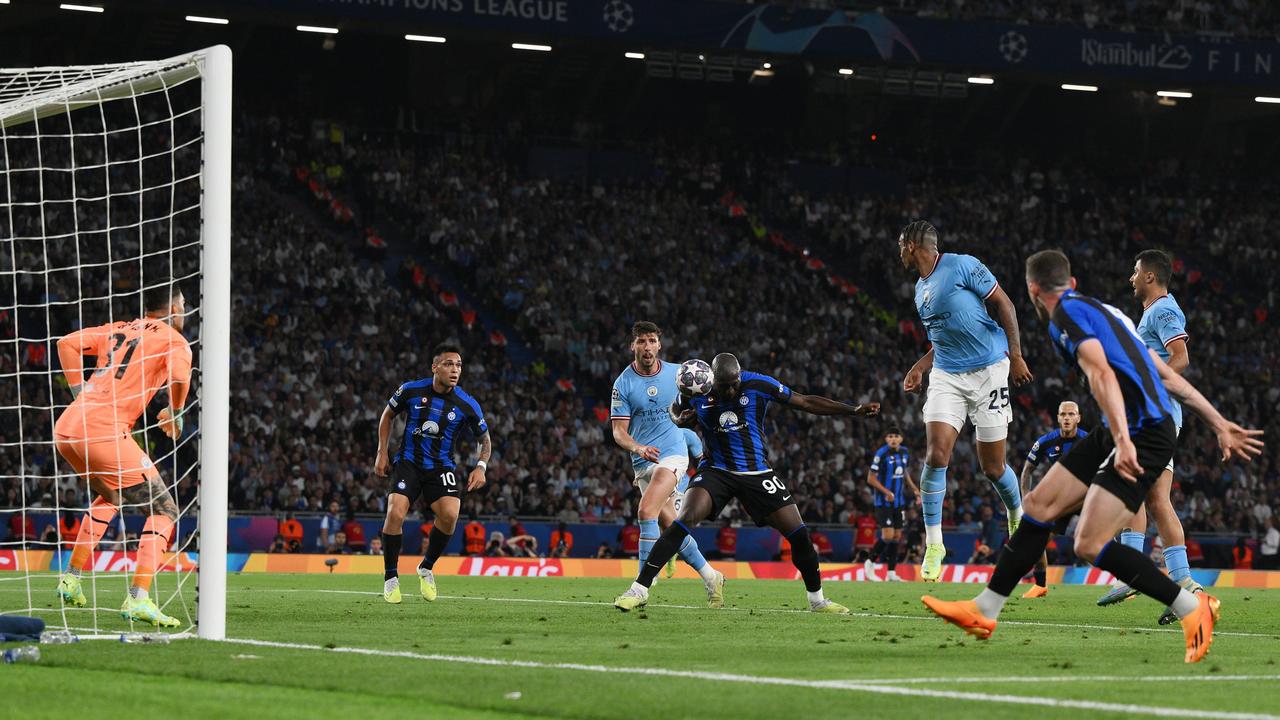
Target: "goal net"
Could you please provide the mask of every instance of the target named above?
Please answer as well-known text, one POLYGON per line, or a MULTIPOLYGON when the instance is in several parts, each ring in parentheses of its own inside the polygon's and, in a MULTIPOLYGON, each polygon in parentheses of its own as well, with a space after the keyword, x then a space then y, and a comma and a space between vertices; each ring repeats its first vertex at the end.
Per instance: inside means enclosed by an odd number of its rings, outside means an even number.
MULTIPOLYGON (((121 610, 136 571, 142 538, 153 535, 147 518, 167 492, 177 513, 168 547, 159 555, 148 595, 165 614, 181 621, 172 631, 219 639, 225 635, 226 512, 230 265, 231 54, 221 46, 165 60, 110 65, 0 69, 0 613, 37 616, 52 630, 65 629, 80 638, 115 638, 130 632, 156 632, 151 626, 125 617, 121 610), (128 436, 115 436, 116 475, 110 473, 111 460, 86 449, 90 481, 56 450, 55 423, 74 401, 59 359, 58 340, 81 330, 119 322, 130 323, 148 314, 143 298, 159 287, 180 290, 186 303, 180 320, 161 318, 180 330, 192 351, 192 373, 182 433, 173 439, 162 430, 160 412, 169 405, 167 377, 151 383, 139 370, 134 404, 143 410, 128 436), (58 593, 60 575, 68 568, 81 524, 96 523, 102 539, 79 573, 85 605, 64 602, 58 593), (114 496, 88 515, 95 489, 137 472, 152 464, 162 479, 114 496), (131 441, 144 452, 129 467, 120 448, 131 441), (158 387, 149 404, 141 399, 158 387)), ((125 376, 127 364, 147 362, 145 337, 137 357, 123 334, 113 334, 84 360, 85 373, 70 382, 88 388, 125 376)))

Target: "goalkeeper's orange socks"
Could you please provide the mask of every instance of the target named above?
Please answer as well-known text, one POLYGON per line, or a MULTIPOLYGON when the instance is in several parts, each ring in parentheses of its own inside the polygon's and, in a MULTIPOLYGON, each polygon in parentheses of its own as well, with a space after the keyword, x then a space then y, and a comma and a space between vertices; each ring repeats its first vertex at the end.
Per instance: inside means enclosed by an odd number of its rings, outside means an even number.
POLYGON ((89 561, 94 550, 117 514, 117 507, 98 496, 92 503, 79 529, 67 570, 78 577, 89 561))
POLYGON ((151 515, 146 521, 139 539, 138 562, 130 593, 134 598, 146 599, 154 575, 164 553, 168 547, 175 523, 164 515, 151 515))

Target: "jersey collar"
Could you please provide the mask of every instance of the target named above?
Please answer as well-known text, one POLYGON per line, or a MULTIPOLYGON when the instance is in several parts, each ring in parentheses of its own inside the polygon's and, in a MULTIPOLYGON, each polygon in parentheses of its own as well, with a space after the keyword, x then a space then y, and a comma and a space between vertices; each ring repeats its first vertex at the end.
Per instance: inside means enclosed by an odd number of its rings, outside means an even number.
POLYGON ((662 362, 660 358, 657 361, 657 365, 655 371, 652 373, 647 375, 641 372, 637 363, 633 360, 631 366, 636 375, 643 377, 655 377, 661 372, 662 366, 662 362))
POLYGON ((928 273, 921 277, 922 280, 927 278, 931 276, 936 269, 944 253, 940 252, 935 258, 935 262, 934 264, 928 273))
POLYGON ((1148 302, 1143 305, 1143 309, 1145 310, 1155 303, 1164 298, 1169 297, 1169 295, 1167 292, 1155 298, 1148 302))

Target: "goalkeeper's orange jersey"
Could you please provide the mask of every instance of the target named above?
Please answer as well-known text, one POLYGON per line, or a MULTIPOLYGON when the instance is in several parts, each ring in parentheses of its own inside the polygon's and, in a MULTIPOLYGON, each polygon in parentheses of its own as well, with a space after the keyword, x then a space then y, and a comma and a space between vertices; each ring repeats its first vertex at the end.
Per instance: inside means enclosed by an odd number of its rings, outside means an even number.
POLYGON ((129 432, 156 392, 174 382, 189 382, 192 369, 192 353, 188 342, 180 333, 157 318, 144 318, 130 322, 118 322, 81 330, 59 339, 60 349, 68 346, 82 355, 96 355, 97 367, 84 383, 80 394, 59 418, 55 426, 55 433, 63 437, 92 440, 106 440, 129 432))

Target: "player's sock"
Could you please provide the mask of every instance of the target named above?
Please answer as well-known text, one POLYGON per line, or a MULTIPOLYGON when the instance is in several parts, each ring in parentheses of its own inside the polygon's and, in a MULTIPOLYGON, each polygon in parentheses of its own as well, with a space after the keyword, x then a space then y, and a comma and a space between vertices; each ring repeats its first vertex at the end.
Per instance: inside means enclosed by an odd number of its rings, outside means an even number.
POLYGON ((921 475, 921 489, 923 510, 927 544, 941 544, 943 541, 941 528, 942 508, 946 490, 946 467, 934 468, 926 464, 921 475))
POLYGON ((146 520, 138 541, 137 566, 131 585, 144 593, 148 591, 161 558, 168 546, 174 529, 174 522, 165 515, 151 515, 146 520))
POLYGON ((1017 476, 1010 466, 1006 464, 1002 475, 997 478, 988 477, 1001 499, 1010 517, 1015 520, 1022 518, 1020 485, 1017 476))
POLYGON ((819 588, 815 591, 807 591, 807 598, 812 606, 819 605, 825 601, 824 594, 822 588, 819 588))
POLYGON ((1170 606, 1174 613, 1180 619, 1185 617, 1195 611, 1199 606, 1199 599, 1192 593, 1185 589, 1179 588, 1180 592, 1178 596, 1170 606))
POLYGON ((801 525, 786 536, 792 547, 792 563, 801 574, 808 592, 820 591, 822 587, 818 556, 812 544, 807 526, 801 525))
POLYGON ((384 531, 381 534, 383 550, 384 564, 384 581, 398 577, 398 562, 402 546, 403 534, 390 534, 384 531))
POLYGON ((640 530, 640 534, 638 550, 638 559, 643 564, 649 557, 655 544, 661 535, 661 531, 657 519, 650 520, 640 520, 638 524, 640 530))
POLYGON ((887 568, 889 572, 895 572, 897 563, 899 544, 895 541, 886 544, 886 556, 887 568))
MULTIPOLYGON (((1094 565, 1109 572, 1122 582, 1126 583, 1129 587, 1154 599, 1166 606, 1172 606, 1183 590, 1178 584, 1167 576, 1143 553, 1113 539, 1105 545, 1094 560, 1094 565)), ((1175 607, 1175 614, 1179 610, 1175 607)))
POLYGON ((882 554, 886 547, 886 543, 884 539, 877 539, 877 541, 870 552, 869 559, 873 562, 881 562, 882 554))
POLYGON ((130 587, 128 593, 130 598, 137 600, 147 600, 149 597, 149 591, 135 585, 130 587))
POLYGON ((1034 581, 1035 585, 1042 587, 1047 587, 1047 569, 1038 567, 1037 566, 1033 572, 1034 581))
MULTIPOLYGON (((652 549, 645 560, 640 562, 640 569, 636 582, 647 589, 651 586, 658 573, 671 557, 677 554, 684 541, 690 534, 689 530, 679 521, 674 521, 652 546, 652 549)), ((651 521, 655 526, 657 521, 651 521)))
POLYGON ((1169 576, 1174 582, 1179 582, 1191 576, 1186 547, 1185 545, 1177 545, 1164 548, 1163 554, 1169 576))
POLYGON ((1145 550, 1145 534, 1126 530, 1120 534, 1120 542, 1125 546, 1133 549, 1141 553, 1145 550))
POLYGON ((691 535, 685 538, 680 547, 678 554, 684 561, 697 571, 703 580, 708 582, 716 578, 716 572, 709 564, 701 553, 698 544, 691 535))
POLYGON ((988 587, 984 589, 974 601, 982 615, 990 619, 997 619, 1008 597, 1007 595, 1002 595, 988 587))
MULTIPOLYGON (((1008 540, 993 572, 988 588, 1006 599, 1021 580, 1038 562, 1049 542, 1053 525, 1039 520, 1028 515, 1024 515, 1021 523, 1012 537, 1008 540)), ((992 619, 996 616, 983 612, 992 619)))
POLYGON ((117 510, 115 506, 99 497, 93 501, 79 530, 67 569, 74 575, 79 576, 91 557, 92 553, 115 517, 117 510))
POLYGON ((427 548, 424 557, 419 566, 420 569, 429 570, 433 569, 435 562, 444 552, 453 534, 446 534, 433 525, 432 529, 429 535, 427 548))

